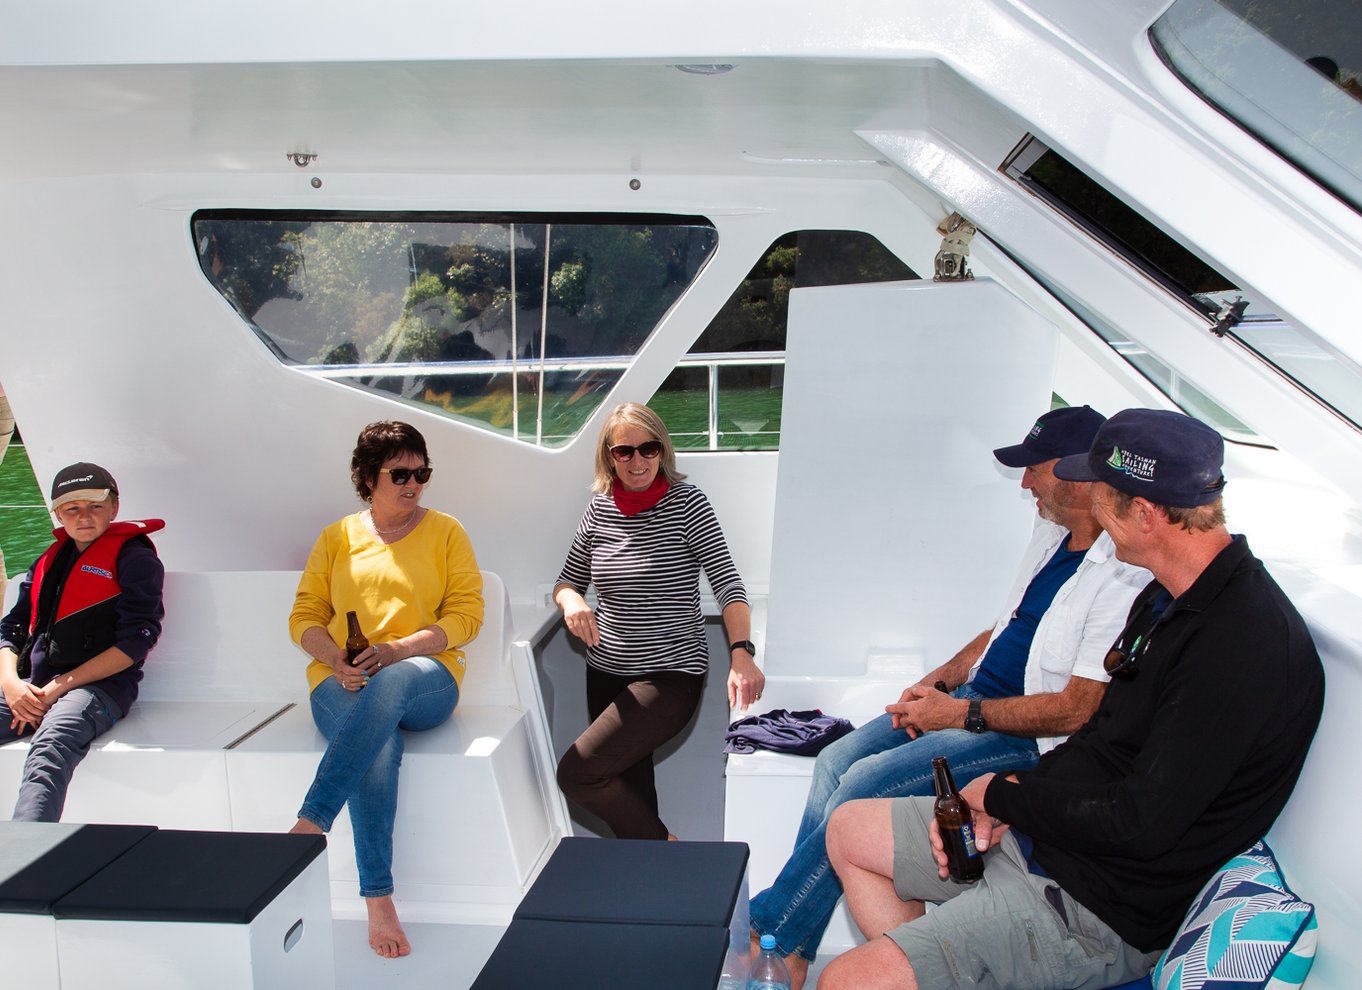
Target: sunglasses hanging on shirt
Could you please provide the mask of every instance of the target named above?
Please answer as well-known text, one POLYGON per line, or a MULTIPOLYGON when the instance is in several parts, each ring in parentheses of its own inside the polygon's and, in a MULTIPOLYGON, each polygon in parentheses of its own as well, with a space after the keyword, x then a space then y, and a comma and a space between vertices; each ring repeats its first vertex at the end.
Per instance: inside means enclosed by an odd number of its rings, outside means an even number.
POLYGON ((1135 635, 1128 625, 1115 645, 1109 650, 1104 659, 1104 670, 1111 678, 1132 679, 1138 674, 1136 664, 1148 651, 1155 632, 1169 613, 1172 598, 1165 589, 1155 600, 1153 610, 1153 620, 1148 629, 1135 635))

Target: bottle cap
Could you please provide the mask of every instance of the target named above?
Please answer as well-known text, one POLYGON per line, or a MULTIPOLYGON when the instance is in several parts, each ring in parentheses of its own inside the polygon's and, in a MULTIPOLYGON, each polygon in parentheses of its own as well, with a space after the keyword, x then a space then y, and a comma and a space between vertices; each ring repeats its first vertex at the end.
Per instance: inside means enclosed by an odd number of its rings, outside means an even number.
POLYGON ((760 938, 760 948, 764 951, 774 950, 776 946, 774 935, 768 934, 763 934, 760 938))

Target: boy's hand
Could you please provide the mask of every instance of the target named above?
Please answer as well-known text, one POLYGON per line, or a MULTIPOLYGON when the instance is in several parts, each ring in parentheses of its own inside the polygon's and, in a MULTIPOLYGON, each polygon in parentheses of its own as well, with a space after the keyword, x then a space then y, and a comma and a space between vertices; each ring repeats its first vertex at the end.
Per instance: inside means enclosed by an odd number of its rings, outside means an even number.
POLYGON ((68 691, 58 684, 58 680, 54 679, 43 686, 31 689, 34 696, 40 700, 49 708, 68 691))
POLYGON ((6 703, 12 715, 11 728, 22 733, 26 725, 35 730, 50 707, 50 703, 32 685, 25 681, 9 681, 2 686, 6 703))

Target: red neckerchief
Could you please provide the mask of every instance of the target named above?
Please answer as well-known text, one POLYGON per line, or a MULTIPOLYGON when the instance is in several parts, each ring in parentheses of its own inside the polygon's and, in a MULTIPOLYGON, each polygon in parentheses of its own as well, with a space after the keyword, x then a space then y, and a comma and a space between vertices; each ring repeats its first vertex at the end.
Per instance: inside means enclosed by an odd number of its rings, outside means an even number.
POLYGON ((660 471, 650 486, 642 491, 631 491, 625 488, 617 476, 614 480, 612 487, 612 497, 622 515, 631 516, 651 508, 658 503, 670 487, 660 471))

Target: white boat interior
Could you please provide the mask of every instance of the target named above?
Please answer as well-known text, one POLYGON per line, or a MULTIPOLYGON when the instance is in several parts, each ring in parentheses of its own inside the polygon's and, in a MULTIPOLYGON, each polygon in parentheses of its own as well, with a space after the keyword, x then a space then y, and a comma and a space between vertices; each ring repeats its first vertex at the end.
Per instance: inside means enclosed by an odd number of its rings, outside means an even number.
MULTIPOLYGON (((1362 968, 1362 859, 1347 847, 1357 815, 1354 711, 1362 695, 1362 334, 1343 288, 1362 283, 1362 15, 1354 2, 1248 4, 1239 0, 1028 0, 691 3, 283 4, 249 0, 215 10, 163 1, 2 3, 0 11, 0 371, 39 483, 73 460, 97 460, 120 480, 124 518, 165 518, 166 635, 148 662, 141 700, 77 771, 64 820, 256 831, 287 829, 322 750, 285 620, 307 551, 323 525, 357 508, 347 464, 359 428, 375 419, 408 419, 426 435, 435 472, 424 502, 461 519, 484 570, 488 613, 453 720, 412 740, 403 769, 395 874, 414 954, 386 963, 366 948, 347 823, 339 822, 328 847, 338 987, 469 986, 559 839, 600 829, 568 808, 553 781, 557 757, 586 724, 581 652, 547 599, 588 496, 599 423, 619 401, 653 402, 678 438, 680 468, 710 496, 753 600, 766 708, 818 708, 862 722, 990 622, 1035 517, 1032 500, 991 456, 1055 403, 1183 408, 1226 435, 1227 512, 1308 620, 1328 674, 1325 716, 1294 798, 1268 837, 1295 890, 1317 906, 1320 935, 1309 990, 1345 990, 1362 968)), ((724 678, 713 669, 699 715, 657 767, 663 818, 680 837, 747 841, 751 890, 768 884, 790 848, 812 761, 769 754, 724 757, 724 678)), ((25 746, 0 746, 0 803, 13 793, 25 746)), ((840 909, 817 965, 860 940, 840 909)), ((711 656, 725 655, 710 599, 711 656)))

